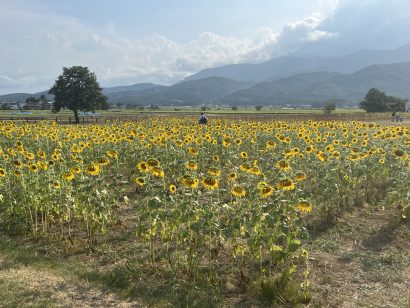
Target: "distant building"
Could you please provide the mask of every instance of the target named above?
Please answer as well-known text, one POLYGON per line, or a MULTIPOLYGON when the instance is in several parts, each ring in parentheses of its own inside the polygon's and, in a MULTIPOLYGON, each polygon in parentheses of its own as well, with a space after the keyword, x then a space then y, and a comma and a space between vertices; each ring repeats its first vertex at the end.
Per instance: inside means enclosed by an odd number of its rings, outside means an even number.
POLYGON ((410 112, 410 100, 408 100, 405 105, 405 112, 410 112))

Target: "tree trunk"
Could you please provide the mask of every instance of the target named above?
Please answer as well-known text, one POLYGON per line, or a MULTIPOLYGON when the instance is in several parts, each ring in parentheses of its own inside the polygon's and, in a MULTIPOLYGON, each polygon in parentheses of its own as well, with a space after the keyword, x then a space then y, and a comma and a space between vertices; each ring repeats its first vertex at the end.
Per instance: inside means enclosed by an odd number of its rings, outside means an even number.
POLYGON ((78 110, 73 110, 75 118, 75 123, 78 124, 80 122, 78 112, 78 110))

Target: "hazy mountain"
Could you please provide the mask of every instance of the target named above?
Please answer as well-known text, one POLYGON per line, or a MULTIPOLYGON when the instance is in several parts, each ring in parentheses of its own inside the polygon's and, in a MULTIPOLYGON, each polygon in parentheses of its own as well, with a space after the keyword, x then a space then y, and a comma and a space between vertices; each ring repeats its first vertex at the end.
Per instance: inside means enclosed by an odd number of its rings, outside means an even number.
MULTIPOLYGON (((109 87, 103 88, 103 93, 108 96, 111 96, 117 100, 119 100, 123 97, 130 97, 134 96, 136 92, 156 87, 161 87, 151 83, 140 83, 142 84, 137 84, 126 86, 109 87)), ((38 98, 42 95, 45 95, 46 99, 53 100, 53 95, 49 95, 48 90, 40 92, 34 93, 14 93, 10 94, 0 95, 0 102, 7 102, 14 101, 25 102, 28 97, 34 97, 38 98)))
POLYGON ((347 74, 323 72, 307 73, 268 82, 259 83, 249 88, 234 92, 220 100, 220 104, 241 105, 258 105, 309 104, 316 102, 322 102, 327 100, 346 101, 360 100, 364 98, 369 89, 375 87, 387 93, 385 94, 406 98, 410 98, 410 62, 402 63, 383 65, 373 65, 351 74, 347 74))
POLYGON ((344 73, 348 74, 374 64, 387 64, 405 62, 410 62, 410 43, 399 48, 392 50, 363 50, 343 57, 321 58, 310 58, 294 57, 290 56, 277 58, 258 64, 238 64, 206 69, 199 72, 186 78, 185 81, 192 80, 214 76, 219 76, 236 80, 255 81, 263 81, 282 78, 302 73, 320 71, 326 71, 344 73))
POLYGON ((138 83, 140 84, 136 84, 127 86, 123 86, 109 87, 103 88, 103 92, 105 95, 113 93, 122 92, 127 92, 140 91, 148 89, 155 87, 159 86, 158 85, 150 83, 138 83))
POLYGON ((136 104, 149 105, 153 104, 162 105, 197 105, 213 103, 221 98, 234 92, 252 85, 251 83, 240 81, 236 81, 221 77, 212 77, 202 79, 178 83, 171 86, 158 86, 132 93, 128 92, 124 93, 125 92, 111 94, 107 94, 110 103, 136 104))

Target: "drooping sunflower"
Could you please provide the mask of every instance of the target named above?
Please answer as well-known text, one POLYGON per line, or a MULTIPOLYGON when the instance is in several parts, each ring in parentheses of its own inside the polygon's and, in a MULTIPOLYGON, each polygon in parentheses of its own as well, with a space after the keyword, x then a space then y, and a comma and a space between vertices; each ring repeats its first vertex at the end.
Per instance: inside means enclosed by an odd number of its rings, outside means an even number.
POLYGON ((74 174, 79 174, 81 172, 81 168, 77 166, 76 166, 72 168, 71 168, 70 172, 72 172, 74 174))
POLYGON ((218 162, 220 161, 220 157, 217 155, 213 155, 212 158, 213 161, 218 162))
POLYGON ((218 188, 219 186, 219 181, 216 179, 212 177, 205 177, 201 182, 206 189, 210 190, 214 190, 218 188))
POLYGON ((291 167, 288 161, 282 160, 281 160, 276 163, 276 167, 280 170, 285 171, 290 171, 291 169, 291 167))
POLYGON ((36 164, 32 164, 30 165, 29 166, 29 170, 34 173, 38 172, 38 166, 36 164))
POLYGON ((96 176, 100 174, 101 170, 99 165, 97 164, 91 164, 86 167, 86 171, 89 175, 96 176))
POLYGON ((268 183, 261 181, 263 182, 258 182, 257 187, 259 189, 263 188, 264 187, 269 186, 268 183))
POLYGON ((284 179, 280 181, 279 180, 278 187, 284 191, 291 190, 295 189, 295 185, 293 181, 294 180, 288 179, 284 179))
POLYGON ((25 166, 24 165, 21 161, 18 160, 14 160, 13 162, 13 166, 19 169, 21 169, 25 166))
POLYGON ((189 170, 194 171, 198 169, 198 167, 197 163, 193 162, 194 161, 190 161, 186 163, 185 164, 185 168, 189 170))
POLYGON ((117 159, 118 157, 119 156, 117 151, 113 150, 108 150, 107 152, 106 150, 106 155, 110 158, 112 158, 117 159))
POLYGON ((151 168, 155 167, 159 167, 160 165, 159 161, 156 159, 152 158, 147 160, 147 165, 151 168))
POLYGON ((212 176, 219 177, 221 174, 221 170, 217 168, 212 167, 208 169, 208 174, 212 176))
POLYGON ((274 190, 274 188, 273 187, 269 185, 264 185, 266 186, 260 186, 259 190, 260 194, 261 197, 266 198, 273 194, 274 190))
POLYGON ((197 188, 199 183, 199 180, 191 177, 192 176, 186 175, 182 177, 180 181, 183 186, 190 188, 197 188))
POLYGON ((63 173, 62 178, 67 181, 71 181, 74 180, 75 177, 73 172, 69 171, 67 171, 63 173))
POLYGON ((298 181, 302 181, 306 179, 307 179, 307 175, 304 173, 300 172, 295 175, 295 179, 298 181))
POLYGON ((300 201, 297 205, 296 207, 299 211, 308 213, 312 212, 313 208, 313 207, 309 202, 305 201, 300 201))
POLYGON ((48 164, 42 161, 38 161, 37 164, 38 167, 43 170, 48 170, 48 164))
POLYGON ((194 148, 190 147, 189 149, 188 147, 188 153, 192 155, 193 156, 197 156, 198 154, 198 150, 194 148))
POLYGON ((399 149, 397 149, 393 151, 393 154, 397 157, 401 159, 404 159, 405 157, 405 152, 399 149))
POLYGON ((318 151, 316 154, 316 156, 320 161, 325 162, 329 160, 329 158, 327 154, 322 151, 318 151))
POLYGON ((58 181, 53 181, 51 185, 52 188, 55 189, 60 189, 61 187, 60 182, 58 181))
POLYGON ((242 164, 238 167, 240 167, 240 170, 247 172, 252 168, 248 165, 250 164, 243 163, 245 164, 242 164))
POLYGON ((43 151, 41 150, 37 152, 37 156, 42 159, 46 159, 46 153, 43 151))
POLYGON ((266 149, 272 149, 276 148, 277 144, 273 141, 269 140, 271 141, 267 141, 266 144, 266 149))
POLYGON ((348 159, 351 161, 356 161, 360 160, 360 156, 358 154, 350 153, 349 152, 348 159))
POLYGON ((239 186, 234 186, 231 190, 231 194, 235 196, 236 197, 241 197, 239 198, 246 196, 246 191, 243 187, 239 186))
POLYGON ((135 184, 139 187, 140 187, 144 186, 145 182, 144 178, 140 177, 139 177, 135 179, 135 184))
POLYGON ((99 164, 101 166, 105 166, 109 164, 110 162, 108 158, 106 157, 101 157, 97 159, 97 164, 99 164))
POLYGON ((150 170, 150 171, 154 176, 162 178, 165 176, 164 170, 162 168, 158 167, 152 167, 150 170))

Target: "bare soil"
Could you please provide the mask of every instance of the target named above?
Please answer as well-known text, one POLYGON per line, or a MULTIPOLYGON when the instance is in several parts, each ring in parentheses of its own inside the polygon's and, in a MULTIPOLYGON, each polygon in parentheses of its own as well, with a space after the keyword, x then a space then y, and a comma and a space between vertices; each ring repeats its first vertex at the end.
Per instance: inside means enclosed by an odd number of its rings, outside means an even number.
POLYGON ((394 209, 370 211, 366 209, 360 209, 353 213, 347 214, 342 218, 338 220, 337 225, 317 237, 311 244, 310 262, 313 299, 309 306, 313 307, 410 307, 410 230, 409 221, 405 222, 400 219, 399 211, 394 209))

